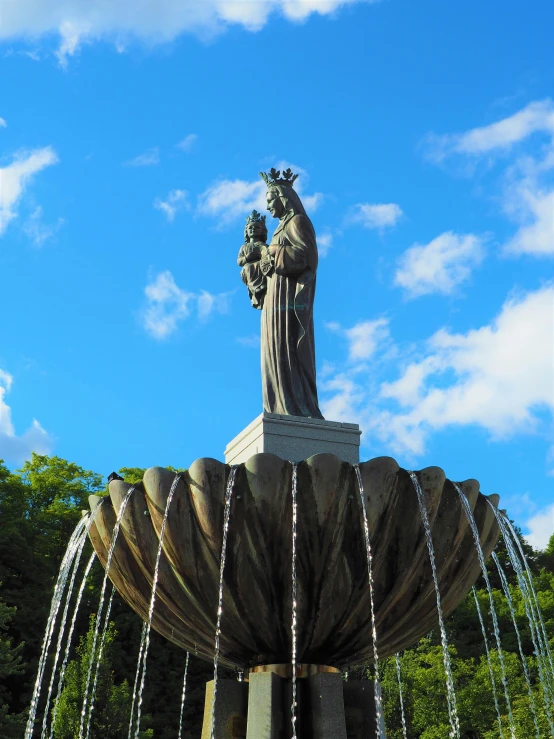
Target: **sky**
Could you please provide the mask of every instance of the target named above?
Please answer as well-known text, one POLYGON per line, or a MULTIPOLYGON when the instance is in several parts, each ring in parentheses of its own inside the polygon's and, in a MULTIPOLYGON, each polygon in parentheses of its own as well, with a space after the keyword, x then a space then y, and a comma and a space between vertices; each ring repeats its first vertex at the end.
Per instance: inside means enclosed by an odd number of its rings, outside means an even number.
POLYGON ((554 9, 549 0, 446 3, 442 0, 243 0, 97 0, 0 0, 0 456, 14 470, 35 451, 60 456, 104 475, 123 466, 189 466, 198 456, 222 459, 225 445, 261 412, 259 313, 251 309, 236 261, 246 216, 254 207, 265 212, 261 170, 289 165, 299 176, 296 185, 316 229, 320 254, 315 312, 319 400, 326 419, 359 423, 363 430, 361 460, 387 454, 407 468, 442 467, 451 480, 479 479, 484 494, 495 493, 534 546, 545 547, 554 529, 554 60, 551 37, 554 9))

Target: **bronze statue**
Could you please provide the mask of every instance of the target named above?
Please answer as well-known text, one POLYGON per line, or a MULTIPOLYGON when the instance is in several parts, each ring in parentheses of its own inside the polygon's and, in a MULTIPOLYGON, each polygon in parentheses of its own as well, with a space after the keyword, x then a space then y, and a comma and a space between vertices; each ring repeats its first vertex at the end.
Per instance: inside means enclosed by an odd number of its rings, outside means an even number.
MULTIPOLYGON (((270 244, 260 248, 260 259, 249 263, 248 285, 250 293, 257 283, 252 274, 258 268, 260 274, 255 277, 265 281, 265 291, 261 307, 261 350, 263 407, 266 412, 322 419, 317 396, 313 313, 318 257, 315 231, 293 186, 296 177, 289 168, 282 174, 273 168, 268 174, 260 173, 267 185, 267 198, 268 210, 279 222, 270 244)), ((248 261, 245 250, 243 257, 248 261)))
POLYGON ((240 248, 237 260, 238 265, 242 267, 241 278, 247 287, 253 308, 262 309, 266 288, 266 278, 262 266, 269 267, 269 256, 267 250, 267 234, 266 217, 253 210, 246 220, 244 235, 245 242, 240 248))

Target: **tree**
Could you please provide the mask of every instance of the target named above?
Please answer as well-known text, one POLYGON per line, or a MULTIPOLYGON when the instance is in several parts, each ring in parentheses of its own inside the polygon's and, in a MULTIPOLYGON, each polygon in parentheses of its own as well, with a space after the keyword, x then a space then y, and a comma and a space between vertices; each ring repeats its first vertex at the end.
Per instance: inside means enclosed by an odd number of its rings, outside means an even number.
MULTIPOLYGON (((112 621, 107 629, 98 672, 98 678, 90 730, 90 739, 127 739, 132 698, 128 681, 116 684, 111 664, 113 646, 117 633, 112 621)), ((54 739, 76 739, 79 735, 82 708, 94 636, 95 618, 91 617, 89 631, 81 640, 77 652, 77 657, 68 664, 65 679, 65 684, 61 694, 57 700, 54 727, 54 739)), ((141 739, 151 739, 153 733, 151 729, 146 729, 140 733, 141 739)), ((96 660, 93 664, 92 674, 93 680, 96 669, 96 660)), ((141 726, 146 726, 149 718, 145 716, 141 726)))
POLYGON ((10 608, 0 599, 0 736, 4 739, 13 739, 21 737, 24 725, 24 714, 10 714, 8 704, 11 697, 8 687, 8 679, 23 673, 24 669, 21 658, 22 644, 12 647, 12 641, 5 633, 9 622, 15 612, 15 608, 10 608))

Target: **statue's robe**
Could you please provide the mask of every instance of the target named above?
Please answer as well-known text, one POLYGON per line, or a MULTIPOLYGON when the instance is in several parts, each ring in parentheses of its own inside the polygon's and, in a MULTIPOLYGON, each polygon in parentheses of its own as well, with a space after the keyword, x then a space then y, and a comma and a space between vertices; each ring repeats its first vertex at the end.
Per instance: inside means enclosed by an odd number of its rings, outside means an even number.
POLYGON ((263 404, 265 411, 280 414, 318 418, 323 418, 318 405, 316 378, 313 313, 318 257, 315 233, 310 219, 304 214, 289 214, 282 219, 273 236, 271 244, 278 247, 274 257, 274 269, 267 279, 267 289, 261 317, 261 349, 263 404))

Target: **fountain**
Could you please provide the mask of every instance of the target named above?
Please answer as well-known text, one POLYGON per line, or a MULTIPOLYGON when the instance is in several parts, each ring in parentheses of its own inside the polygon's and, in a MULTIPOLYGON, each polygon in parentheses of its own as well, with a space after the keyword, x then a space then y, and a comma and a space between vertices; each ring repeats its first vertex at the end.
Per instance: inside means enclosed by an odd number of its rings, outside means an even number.
MULTIPOLYGON (((179 731, 181 737, 189 654, 213 661, 215 678, 207 685, 202 739, 301 739, 385 739, 378 661, 395 654, 404 738, 407 734, 399 653, 440 625, 451 737, 461 737, 444 620, 473 587, 502 533, 510 536, 496 496, 483 496, 475 479, 452 483, 438 466, 408 472, 389 456, 358 463, 360 430, 356 425, 326 421, 320 413, 317 396, 312 312, 317 264, 315 233, 295 190, 292 171, 266 173, 268 209, 280 222, 268 247, 265 217, 254 211, 248 219, 238 263, 253 306, 261 311, 264 413, 227 445, 226 462, 201 457, 178 474, 158 466, 147 470, 141 483, 132 485, 111 474, 108 499, 91 496, 91 511, 70 544, 73 551, 82 551, 80 533, 86 530, 105 572, 86 689, 92 678, 107 580, 144 622, 129 727, 129 739, 139 737, 142 699, 151 627, 183 651, 184 672, 179 731), (374 681, 342 679, 348 669, 372 667, 374 681), (218 679, 218 664, 239 670, 239 680, 218 679)), ((549 706, 552 659, 524 563, 512 543, 508 550, 529 597, 526 602, 549 706)), ((84 700, 79 738, 87 737, 95 691, 84 700)), ((64 583, 72 569, 69 557, 63 563, 64 583)), ((500 662, 502 658, 497 621, 493 615, 500 662)), ((53 609, 56 613, 62 596, 57 592, 53 609)), ((506 703, 510 706, 506 682, 502 671, 506 703)), ((33 713, 26 736, 32 737, 33 713)))

